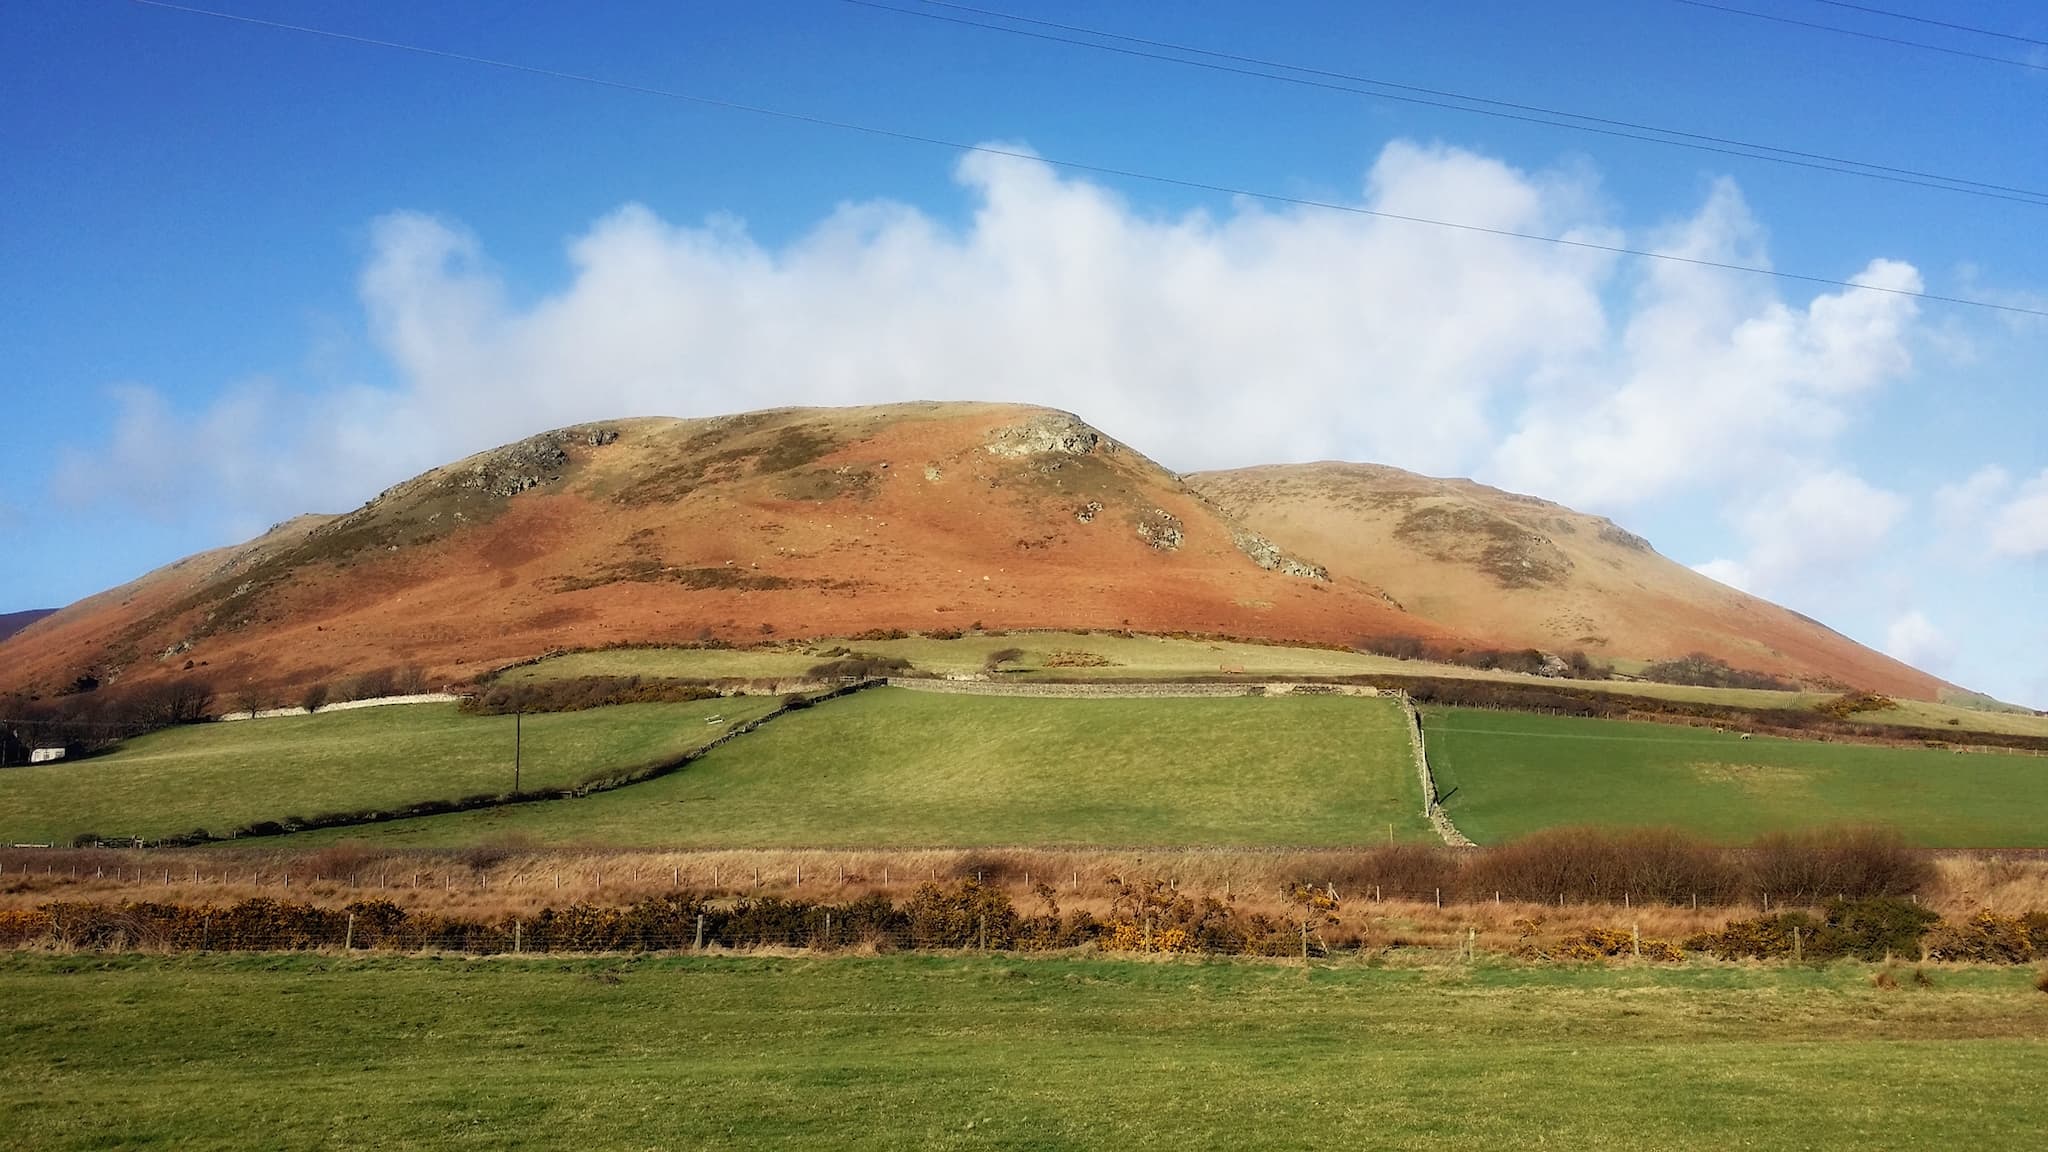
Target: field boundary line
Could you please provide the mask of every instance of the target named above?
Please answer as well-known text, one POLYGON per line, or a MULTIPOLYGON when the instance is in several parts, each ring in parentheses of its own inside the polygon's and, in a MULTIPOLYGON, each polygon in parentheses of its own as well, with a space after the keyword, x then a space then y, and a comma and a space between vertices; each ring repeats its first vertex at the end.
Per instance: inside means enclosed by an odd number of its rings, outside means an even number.
POLYGON ((1123 681, 1111 682, 954 680, 892 676, 884 681, 888 686, 932 693, 1011 697, 1125 699, 1166 698, 1217 698, 1304 695, 1342 695, 1360 697, 1381 697, 1389 693, 1373 686, 1335 683, 1249 681, 1245 682, 1123 681))
POLYGON ((1475 843, 1457 829, 1441 805, 1433 774, 1428 762, 1421 715, 1405 691, 1395 695, 1405 715, 1408 737, 1424 800, 1423 814, 1445 844, 1455 847, 1476 847, 1475 843))
POLYGON ((783 702, 760 716, 737 725, 706 744, 664 761, 623 770, 618 774, 595 777, 566 787, 492 795, 459 802, 425 801, 393 809, 317 816, 303 823, 274 832, 247 832, 226 837, 215 835, 202 840, 173 836, 159 838, 155 844, 185 847, 272 838, 303 832, 370 825, 531 803, 580 798, 644 783, 678 772, 715 749, 752 732, 781 716, 886 683, 880 679, 867 679, 845 685, 795 706, 783 702))

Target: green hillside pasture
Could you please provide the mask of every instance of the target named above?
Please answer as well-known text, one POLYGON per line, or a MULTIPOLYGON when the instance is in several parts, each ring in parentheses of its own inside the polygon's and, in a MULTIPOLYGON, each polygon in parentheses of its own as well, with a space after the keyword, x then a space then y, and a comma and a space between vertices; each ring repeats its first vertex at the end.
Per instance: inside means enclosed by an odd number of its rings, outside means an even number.
POLYGON ((954 695, 887 688, 869 690, 786 716, 695 761, 683 772, 604 794, 306 834, 400 845, 456 845, 516 834, 547 843, 691 847, 1074 845, 1342 846, 1385 839, 1389 823, 1404 839, 1428 836, 1399 712, 1390 700, 1326 696, 1187 699, 1058 699, 954 695))
POLYGON ((1405 667, 1401 661, 1358 653, 1230 642, 1066 632, 1020 632, 997 635, 972 634, 948 641, 915 636, 899 640, 821 640, 801 647, 775 646, 753 649, 630 648, 566 654, 506 671, 505 680, 601 675, 697 678, 799 676, 828 658, 822 653, 835 647, 909 660, 919 670, 941 674, 981 672, 992 652, 1019 648, 1024 655, 1004 665, 1006 679, 1165 678, 1221 674, 1225 668, 1242 669, 1245 675, 1335 676, 1395 672, 1405 667))
MULTIPOLYGON (((1113 634, 1032 631, 993 635, 969 635, 951 640, 912 637, 900 640, 822 640, 803 646, 772 646, 755 649, 628 648, 564 654, 504 672, 507 681, 602 675, 689 678, 795 678, 827 659, 822 653, 835 647, 907 659, 919 670, 943 675, 980 672, 991 652, 1019 648, 1023 656, 1003 665, 1005 680, 1178 679, 1221 675, 1239 669, 1246 678, 1393 675, 1489 680, 1759 709, 1809 710, 1833 697, 1827 693, 1708 688, 1627 680, 1571 681, 1323 649, 1113 634)), ((1990 711, 1922 701, 1900 701, 1899 708, 1854 714, 1850 722, 1877 727, 1902 725, 1933 730, 1961 740, 1972 730, 2048 737, 2048 718, 2020 711, 1990 711)))
POLYGON ((1890 825, 1918 844, 1949 847, 2048 847, 2048 757, 1778 739, 1679 726, 1465 709, 1430 709, 1424 722, 1431 764, 1441 792, 1458 789, 1445 806, 1461 831, 1485 844, 1557 825, 1673 826, 1731 843, 1769 832, 1841 823, 1890 825))
POLYGON ((0 955, 0 1144, 46 1150, 118 1148, 714 1148, 1303 1149, 2032 1148, 2048 1127, 2048 1094, 2040 1091, 2048 1006, 2025 970, 1933 970, 1931 987, 1876 988, 1869 967, 1627 969, 1294 967, 1241 963, 1147 963, 1083 958, 947 957, 450 961, 319 957, 75 957, 0 955))
MULTIPOLYGON (((111 837, 176 835, 204 827, 219 835, 250 823, 512 790, 514 718, 464 715, 452 704, 417 704, 354 709, 323 714, 178 727, 135 739, 110 754, 81 761, 0 770, 0 842, 66 843, 84 831, 111 837)), ((748 697, 674 704, 649 704, 523 717, 521 784, 528 788, 568 785, 601 770, 633 767, 677 756, 774 707, 772 698, 748 697), (726 722, 706 724, 716 714, 726 722)))

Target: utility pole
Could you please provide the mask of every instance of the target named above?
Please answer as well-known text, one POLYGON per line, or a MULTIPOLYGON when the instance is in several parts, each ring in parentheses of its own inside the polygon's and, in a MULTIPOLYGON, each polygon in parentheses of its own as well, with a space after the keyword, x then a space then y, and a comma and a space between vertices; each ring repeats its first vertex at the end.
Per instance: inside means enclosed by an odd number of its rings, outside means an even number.
POLYGON ((523 731, 522 733, 522 721, 523 713, 515 708, 515 772, 513 794, 518 795, 520 788, 520 775, 523 731))

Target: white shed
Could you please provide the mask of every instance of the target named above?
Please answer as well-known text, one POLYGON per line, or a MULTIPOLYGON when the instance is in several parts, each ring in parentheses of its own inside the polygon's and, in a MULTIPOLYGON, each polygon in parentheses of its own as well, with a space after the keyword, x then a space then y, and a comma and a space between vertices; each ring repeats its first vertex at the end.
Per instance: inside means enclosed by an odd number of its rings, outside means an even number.
POLYGON ((67 749, 62 746, 56 747, 45 747, 32 749, 30 755, 30 764, 50 762, 61 760, 66 757, 67 749))

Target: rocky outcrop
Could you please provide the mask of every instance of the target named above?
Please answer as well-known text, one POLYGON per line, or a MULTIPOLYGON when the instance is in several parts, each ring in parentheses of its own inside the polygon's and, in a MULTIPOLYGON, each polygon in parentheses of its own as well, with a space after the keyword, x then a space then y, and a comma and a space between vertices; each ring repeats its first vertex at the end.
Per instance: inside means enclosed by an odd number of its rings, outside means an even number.
POLYGON ((1279 572, 1289 576, 1327 582, 1329 578, 1327 570, 1320 566, 1309 564, 1287 555, 1265 538, 1246 530, 1239 530, 1233 534, 1233 543, 1262 569, 1279 572))
POLYGON ((1111 450, 1115 446, 1095 430, 1074 416, 1064 413, 1049 412, 1036 415, 1019 424, 994 430, 984 446, 985 451, 998 457, 1015 458, 1047 454, 1078 456, 1092 453, 1099 445, 1111 450))
POLYGON ((1153 548, 1162 551, 1178 551, 1184 539, 1183 523, 1179 518, 1164 510, 1156 508, 1138 518, 1136 529, 1137 535, 1153 548))

